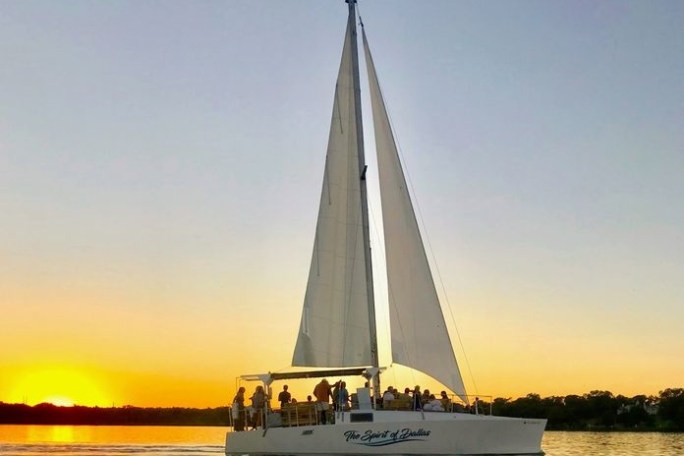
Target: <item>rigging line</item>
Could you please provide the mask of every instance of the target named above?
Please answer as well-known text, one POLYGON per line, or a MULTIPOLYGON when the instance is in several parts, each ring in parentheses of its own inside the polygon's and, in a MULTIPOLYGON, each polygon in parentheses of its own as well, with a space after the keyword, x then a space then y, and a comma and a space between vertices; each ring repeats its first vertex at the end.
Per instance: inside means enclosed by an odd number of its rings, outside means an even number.
MULTIPOLYGON (((394 139, 397 150, 403 164, 406 180, 414 197, 413 200, 425 235, 424 237, 431 255, 442 289, 453 325, 455 329, 459 344, 463 353, 467 368, 476 393, 479 391, 475 381, 470 364, 453 312, 436 258, 436 256, 432 247, 422 213, 421 206, 408 169, 407 162, 405 158, 398 138, 397 131, 394 126, 387 100, 383 97, 386 112, 390 125, 391 130, 394 135, 394 139)), ((378 87, 381 81, 377 81, 378 87)))
POLYGON ((360 10, 360 6, 358 2, 356 4, 356 9, 359 21, 359 26, 360 24, 361 28, 364 28, 364 25, 362 19, 360 10))

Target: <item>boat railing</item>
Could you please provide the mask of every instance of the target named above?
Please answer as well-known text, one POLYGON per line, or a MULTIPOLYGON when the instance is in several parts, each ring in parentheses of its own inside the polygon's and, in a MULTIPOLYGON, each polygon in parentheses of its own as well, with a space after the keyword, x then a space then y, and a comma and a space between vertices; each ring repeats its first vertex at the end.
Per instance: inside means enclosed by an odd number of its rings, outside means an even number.
MULTIPOLYGON (((441 407, 431 408, 423 404, 422 410, 426 412, 468 413, 472 414, 481 415, 493 414, 493 396, 466 396, 470 403, 465 404, 459 396, 452 395, 445 398, 436 399, 440 402, 441 407)), ((410 397, 400 397, 396 399, 383 401, 377 408, 379 410, 402 411, 408 411, 415 410, 415 404, 412 396, 410 397)))
MULTIPOLYGON (((476 415, 493 415, 493 396, 485 395, 471 396, 469 395, 465 397, 469 399, 470 404, 467 408, 467 411, 476 415)), ((452 405, 457 405, 453 403, 453 397, 452 399, 452 405)))
MULTIPOLYGON (((239 410, 229 406, 229 426, 237 431, 257 428, 280 427, 292 427, 316 425, 321 424, 321 412, 316 402, 306 402, 288 404, 284 407, 276 410, 268 409, 255 410, 249 407, 239 410)), ((430 409, 423 407, 423 412, 440 413, 462 413, 480 415, 493 415, 493 396, 467 396, 469 404, 460 402, 460 397, 451 395, 448 401, 442 401, 443 407, 439 409, 430 409)), ((401 398, 386 401, 376 406, 374 410, 383 411, 409 411, 414 410, 413 398, 401 398)), ((344 410, 358 410, 358 404, 352 401, 350 407, 345 405, 344 410)), ((327 422, 332 422, 334 418, 332 406, 328 412, 327 422)))
POLYGON ((270 408, 257 410, 251 407, 238 408, 232 404, 229 408, 229 416, 228 425, 233 428, 234 431, 246 431, 250 429, 262 428, 272 426, 278 425, 277 423, 273 423, 271 416, 274 414, 270 408))
POLYGON ((315 425, 320 423, 320 413, 317 408, 315 402, 306 402, 302 403, 288 404, 286 406, 280 409, 281 425, 287 427, 298 426, 315 425))

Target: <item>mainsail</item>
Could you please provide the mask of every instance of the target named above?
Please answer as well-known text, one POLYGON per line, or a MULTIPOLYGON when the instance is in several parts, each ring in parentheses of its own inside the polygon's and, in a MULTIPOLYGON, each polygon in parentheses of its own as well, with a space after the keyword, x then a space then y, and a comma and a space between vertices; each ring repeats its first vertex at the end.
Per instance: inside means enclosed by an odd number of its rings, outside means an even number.
POLYGON ((372 279, 367 271, 370 269, 367 230, 364 226, 364 203, 362 199, 362 180, 360 165, 363 159, 360 109, 358 102, 358 69, 354 72, 357 59, 355 21, 350 12, 336 88, 314 246, 299 333, 292 362, 293 366, 327 367, 371 366, 377 363, 372 357, 374 322, 368 317, 373 312, 372 279))
POLYGON ((380 184, 387 269, 392 353, 393 361, 427 373, 448 387, 467 403, 466 392, 443 316, 399 157, 366 36, 364 30, 363 41, 369 80, 380 184))

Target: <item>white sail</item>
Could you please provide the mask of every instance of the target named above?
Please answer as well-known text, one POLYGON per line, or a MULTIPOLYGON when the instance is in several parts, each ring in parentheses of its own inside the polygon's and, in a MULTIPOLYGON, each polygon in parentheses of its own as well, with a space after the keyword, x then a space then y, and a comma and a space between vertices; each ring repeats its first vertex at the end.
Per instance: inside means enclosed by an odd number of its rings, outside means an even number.
POLYGON ((369 81, 379 172, 387 269, 392 355, 393 361, 406 366, 414 368, 430 375, 445 385, 467 402, 466 392, 443 316, 403 172, 366 37, 364 31, 363 38, 369 81))
POLYGON ((359 145, 357 127, 352 48, 355 44, 353 17, 349 19, 336 87, 326 160, 324 177, 313 252, 300 328, 292 362, 293 366, 329 367, 372 366, 369 309, 371 305, 366 267, 367 243, 364 237, 361 194, 361 179, 359 167, 359 145))
MULTIPOLYGON (((335 368, 244 376, 243 380, 260 380, 268 387, 275 380, 353 375, 371 377, 376 391, 380 391, 369 237, 357 51, 356 47, 355 0, 348 0, 349 18, 336 89, 314 248, 301 323, 292 365, 335 368)), ((349 409, 340 407, 335 411, 333 424, 325 425, 318 408, 309 403, 289 404, 281 410, 263 409, 262 425, 251 431, 226 433, 226 456, 250 454, 283 454, 305 456, 324 452, 335 456, 366 455, 460 455, 541 454, 541 441, 546 420, 540 419, 498 417, 454 411, 438 413, 397 408, 378 409, 359 395, 360 400, 349 409)), ((378 156, 388 272, 393 361, 427 373, 467 400, 435 289, 366 40, 363 36, 369 74, 378 156)), ((231 411, 237 415, 233 431, 240 431, 244 421, 238 406, 231 411)))

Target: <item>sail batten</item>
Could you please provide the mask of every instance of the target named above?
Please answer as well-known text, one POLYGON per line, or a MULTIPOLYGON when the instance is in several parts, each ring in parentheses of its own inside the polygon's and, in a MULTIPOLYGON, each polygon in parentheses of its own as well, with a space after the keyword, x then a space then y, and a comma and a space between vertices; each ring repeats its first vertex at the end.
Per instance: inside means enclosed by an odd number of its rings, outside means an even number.
POLYGON ((363 42, 369 81, 380 183, 387 270, 392 356, 394 362, 419 370, 435 378, 468 402, 464 384, 456 360, 437 294, 403 171, 366 36, 364 31, 363 42))

